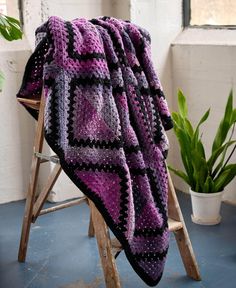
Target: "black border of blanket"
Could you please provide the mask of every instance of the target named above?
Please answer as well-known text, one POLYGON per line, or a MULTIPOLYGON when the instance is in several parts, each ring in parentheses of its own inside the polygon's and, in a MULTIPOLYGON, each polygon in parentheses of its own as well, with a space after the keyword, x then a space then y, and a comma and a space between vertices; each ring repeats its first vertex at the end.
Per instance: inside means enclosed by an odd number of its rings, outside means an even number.
POLYGON ((94 202, 95 205, 99 211, 102 215, 105 221, 115 236, 121 243, 127 257, 129 261, 133 268, 144 282, 150 286, 156 286, 162 278, 162 273, 156 281, 155 281, 147 274, 140 268, 134 260, 128 242, 122 233, 119 232, 115 226, 115 224, 110 216, 101 200, 97 197, 95 193, 82 181, 73 174, 72 174, 68 165, 64 159, 64 154, 60 148, 55 145, 53 139, 50 139, 46 133, 44 133, 45 138, 49 145, 52 150, 59 156, 61 166, 64 171, 67 175, 72 181, 90 200, 94 202))

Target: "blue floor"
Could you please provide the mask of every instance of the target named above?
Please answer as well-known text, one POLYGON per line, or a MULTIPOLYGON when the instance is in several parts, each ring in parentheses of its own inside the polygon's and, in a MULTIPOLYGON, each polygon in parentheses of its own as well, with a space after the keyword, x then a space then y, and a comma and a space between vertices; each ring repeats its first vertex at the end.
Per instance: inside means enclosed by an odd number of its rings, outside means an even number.
MULTIPOLYGON (((84 204, 59 211, 40 217, 32 227, 26 263, 17 263, 17 254, 22 218, 24 207, 24 201, 0 205, 0 288, 86 288, 105 287, 97 250, 95 239, 88 239, 87 232, 89 214, 88 207, 84 204)), ((222 288, 236 288, 235 278, 236 274, 236 207, 223 204, 222 211, 222 221, 220 225, 210 227, 193 224, 190 219, 190 198, 181 192, 178 197, 184 214, 186 223, 200 268, 203 281, 195 282, 186 276, 173 235, 172 234, 167 263, 163 277, 158 287, 163 288, 222 288)), ((123 253, 116 259, 123 288, 138 288, 147 287, 132 270, 123 253)))

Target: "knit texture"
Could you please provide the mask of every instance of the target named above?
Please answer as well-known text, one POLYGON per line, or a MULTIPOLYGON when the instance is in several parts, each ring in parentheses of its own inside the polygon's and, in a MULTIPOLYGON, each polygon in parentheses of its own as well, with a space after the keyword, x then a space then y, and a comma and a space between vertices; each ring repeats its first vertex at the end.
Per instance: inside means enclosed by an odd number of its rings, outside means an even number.
MULTIPOLYGON (((161 279, 167 254, 169 239, 167 208, 167 194, 168 184, 165 160, 168 149, 168 141, 164 130, 172 128, 172 122, 160 82, 155 72, 151 58, 150 37, 147 31, 129 22, 107 17, 102 17, 90 20, 78 19, 69 22, 54 16, 36 30, 37 47, 27 63, 21 89, 17 96, 28 98, 37 97, 43 91, 46 98, 45 117, 45 138, 50 146, 60 158, 61 166, 70 178, 95 204, 110 228, 121 243, 129 261, 136 272, 150 286, 156 285, 161 279)), ((37 118, 36 113, 29 109, 33 116, 37 118)))

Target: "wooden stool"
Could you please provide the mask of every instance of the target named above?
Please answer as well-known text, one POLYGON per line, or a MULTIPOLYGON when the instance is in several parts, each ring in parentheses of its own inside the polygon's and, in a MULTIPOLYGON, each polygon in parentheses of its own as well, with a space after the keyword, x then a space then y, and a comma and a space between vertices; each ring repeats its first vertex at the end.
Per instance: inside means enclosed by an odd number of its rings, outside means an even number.
MULTIPOLYGON (((117 239, 111 239, 108 228, 103 218, 93 203, 85 197, 63 203, 47 209, 41 209, 47 198, 62 169, 57 155, 53 156, 47 156, 42 154, 44 135, 43 131, 44 127, 44 115, 45 101, 44 96, 32 99, 18 98, 19 101, 29 108, 38 111, 38 119, 34 142, 34 148, 31 167, 30 178, 26 200, 18 258, 18 262, 24 262, 26 258, 27 249, 31 224, 35 222, 38 216, 71 206, 77 205, 84 202, 88 202, 90 209, 90 221, 88 233, 89 237, 96 236, 102 266, 106 285, 107 288, 120 288, 121 286, 118 272, 115 261, 115 257, 122 249, 121 245, 117 239), (45 186, 36 198, 36 187, 40 164, 50 161, 56 164, 52 172, 49 176, 45 186)), ((168 221, 170 231, 174 232, 181 256, 188 276, 196 280, 201 279, 198 267, 193 250, 179 205, 171 178, 168 172, 169 186, 169 196, 168 205, 169 217, 168 221)))

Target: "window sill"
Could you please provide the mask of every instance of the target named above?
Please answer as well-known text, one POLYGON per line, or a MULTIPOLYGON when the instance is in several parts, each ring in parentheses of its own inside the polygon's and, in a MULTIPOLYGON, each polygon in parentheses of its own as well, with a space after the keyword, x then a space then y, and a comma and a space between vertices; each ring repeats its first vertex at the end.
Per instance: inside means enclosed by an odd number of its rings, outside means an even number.
POLYGON ((224 29, 212 29, 192 28, 186 28, 180 33, 172 43, 171 45, 173 46, 178 45, 207 45, 232 46, 236 46, 236 30, 224 29))

